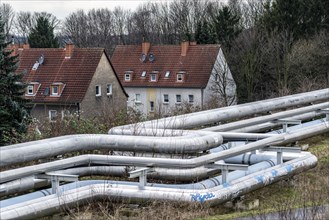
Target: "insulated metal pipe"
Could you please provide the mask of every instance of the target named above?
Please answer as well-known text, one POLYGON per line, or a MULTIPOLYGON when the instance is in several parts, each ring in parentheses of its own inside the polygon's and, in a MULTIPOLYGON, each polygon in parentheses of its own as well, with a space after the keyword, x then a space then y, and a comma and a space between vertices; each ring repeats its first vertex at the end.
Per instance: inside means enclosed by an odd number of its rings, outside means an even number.
POLYGON ((48 163, 14 169, 13 170, 5 171, 0 173, 0 182, 5 182, 43 172, 54 170, 62 169, 85 164, 99 164, 137 166, 172 168, 189 168, 198 167, 221 160, 259 149, 270 145, 286 143, 292 142, 310 137, 311 136, 329 132, 329 122, 323 122, 323 123, 305 128, 304 129, 286 133, 275 136, 244 145, 235 147, 224 151, 210 154, 190 159, 177 159, 155 158, 143 158, 139 157, 117 156, 89 155, 84 155, 61 160, 48 163))
POLYGON ((329 100, 329 88, 320 90, 281 97, 254 102, 238 105, 204 111, 160 119, 144 122, 116 127, 123 130, 130 129, 134 130, 136 129, 140 130, 146 128, 150 128, 155 129, 159 128, 168 129, 173 129, 192 128, 204 125, 207 125, 225 120, 235 119, 254 114, 264 112, 300 105, 307 104, 319 101, 329 100))
POLYGON ((251 174, 233 181, 229 184, 217 186, 210 189, 198 190, 163 188, 145 186, 141 191, 140 187, 125 185, 96 184, 75 189, 63 192, 59 195, 55 194, 10 206, 5 207, 0 210, 0 219, 27 219, 40 217, 56 213, 62 206, 68 207, 85 202, 90 199, 113 198, 135 200, 163 200, 176 201, 197 202, 205 204, 214 205, 227 201, 259 188, 280 180, 285 177, 294 175, 315 166, 317 162, 317 158, 313 155, 307 155, 307 156, 293 160, 277 166, 251 174))
MULTIPOLYGON (((282 125, 271 122, 265 122, 267 123, 263 123, 255 125, 249 126, 231 130, 231 132, 240 132, 244 133, 253 132, 262 132, 267 131, 270 129, 276 128, 281 126, 282 128, 282 125)), ((298 120, 305 121, 313 119, 320 116, 324 115, 324 113, 314 112, 308 112, 310 113, 305 113, 303 114, 290 117, 286 118, 283 118, 283 120, 298 120)))
POLYGON ((215 126, 203 129, 201 130, 208 131, 231 131, 235 129, 239 129, 245 127, 267 122, 288 117, 313 111, 324 109, 329 107, 329 102, 324 102, 326 103, 322 103, 305 107, 295 109, 276 113, 269 115, 252 118, 234 122, 226 124, 215 126))
POLYGON ((107 135, 98 134, 96 135, 70 135, 57 138, 53 138, 30 142, 13 145, 4 148, 0 148, 0 167, 17 163, 25 162, 37 159, 49 157, 75 151, 101 149, 142 152, 169 153, 189 153, 203 151, 216 147, 222 143, 223 139, 221 135, 216 133, 207 133, 206 135, 200 136, 180 138, 176 137, 153 137, 131 136, 107 135))

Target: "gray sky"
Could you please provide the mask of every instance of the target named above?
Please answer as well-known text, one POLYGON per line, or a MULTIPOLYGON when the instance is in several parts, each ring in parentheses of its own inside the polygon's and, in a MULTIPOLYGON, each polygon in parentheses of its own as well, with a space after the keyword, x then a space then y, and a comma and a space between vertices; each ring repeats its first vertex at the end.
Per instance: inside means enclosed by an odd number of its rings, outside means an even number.
MULTIPOLYGON (((83 0, 0 0, 1 3, 7 3, 11 5, 16 12, 23 11, 38 12, 45 11, 53 14, 59 19, 63 19, 72 12, 74 12, 79 9, 83 9, 86 11, 93 8, 109 8, 111 11, 115 6, 120 6, 125 9, 130 9, 135 10, 140 4, 149 2, 151 0, 97 0, 93 1, 83 0)), ((169 2, 173 0, 152 0, 152 2, 169 2)))

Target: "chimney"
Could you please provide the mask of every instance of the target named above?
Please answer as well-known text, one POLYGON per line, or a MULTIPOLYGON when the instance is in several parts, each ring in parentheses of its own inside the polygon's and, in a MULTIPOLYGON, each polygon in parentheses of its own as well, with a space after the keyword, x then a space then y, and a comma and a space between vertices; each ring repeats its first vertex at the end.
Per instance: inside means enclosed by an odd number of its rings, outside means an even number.
POLYGON ((150 42, 143 42, 142 45, 142 53, 146 55, 148 54, 149 50, 151 45, 150 42))
POLYGON ((189 45, 189 41, 183 41, 181 44, 181 56, 186 56, 187 54, 188 49, 189 45))
POLYGON ((30 49, 30 45, 28 44, 23 44, 22 48, 25 49, 30 49))
POLYGON ((18 48, 19 48, 18 44, 9 44, 11 45, 7 45, 9 46, 7 47, 9 51, 12 51, 10 55, 11 56, 16 56, 18 53, 18 48))
POLYGON ((71 43, 67 43, 65 47, 65 59, 70 59, 73 53, 74 46, 75 45, 71 43))

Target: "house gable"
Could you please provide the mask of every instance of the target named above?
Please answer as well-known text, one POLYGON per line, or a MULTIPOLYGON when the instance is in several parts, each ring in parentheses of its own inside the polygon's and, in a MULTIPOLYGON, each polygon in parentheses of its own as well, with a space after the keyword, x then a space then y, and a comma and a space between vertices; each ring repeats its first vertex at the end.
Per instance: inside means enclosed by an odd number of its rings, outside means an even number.
POLYGON ((95 115, 95 105, 98 109, 98 115, 101 116, 101 114, 106 114, 106 112, 111 112, 126 108, 127 94, 123 89, 121 84, 117 77, 105 52, 104 52, 100 59, 94 74, 91 80, 84 97, 81 103, 81 116, 87 117, 91 115, 95 115))

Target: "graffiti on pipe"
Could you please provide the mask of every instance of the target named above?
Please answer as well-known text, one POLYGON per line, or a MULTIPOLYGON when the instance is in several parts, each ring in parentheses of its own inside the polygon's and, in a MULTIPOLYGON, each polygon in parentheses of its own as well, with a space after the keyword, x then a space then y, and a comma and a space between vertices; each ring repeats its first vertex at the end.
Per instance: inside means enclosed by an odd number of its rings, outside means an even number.
POLYGON ((207 192, 206 194, 202 194, 198 193, 194 194, 190 194, 191 196, 192 201, 203 203, 204 201, 215 197, 216 196, 212 193, 207 192))

